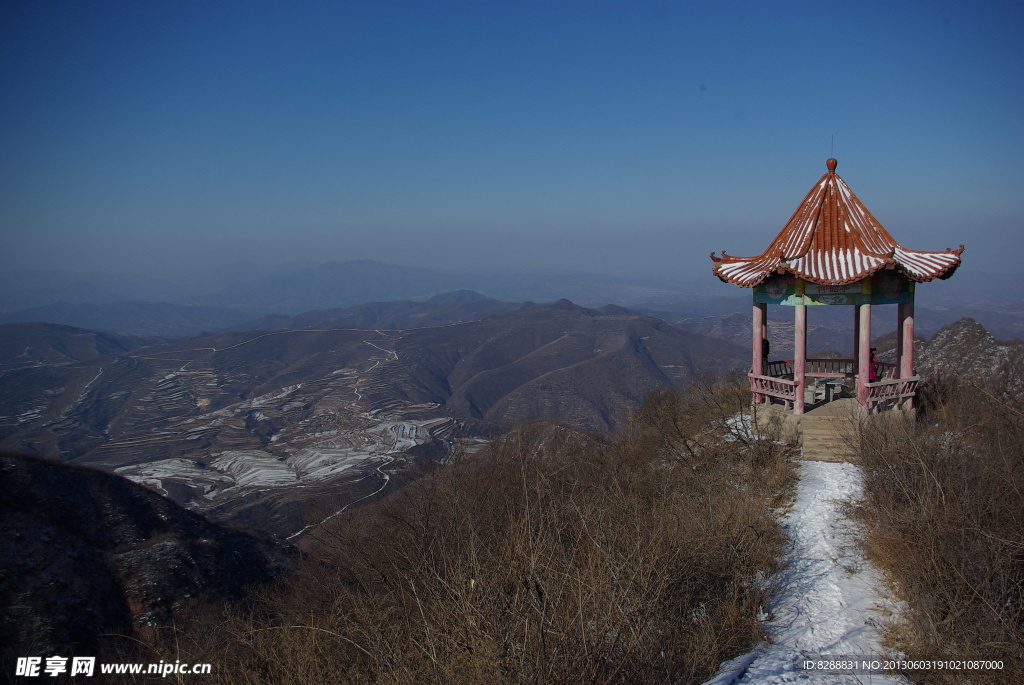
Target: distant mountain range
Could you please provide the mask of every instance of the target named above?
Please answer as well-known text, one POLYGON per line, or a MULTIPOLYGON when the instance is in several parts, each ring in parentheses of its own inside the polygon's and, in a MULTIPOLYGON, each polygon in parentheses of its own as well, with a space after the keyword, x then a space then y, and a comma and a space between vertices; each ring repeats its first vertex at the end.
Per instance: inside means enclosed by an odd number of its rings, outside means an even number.
MULTIPOLYGON (((397 266, 360 260, 340 263, 332 262, 282 273, 271 273, 235 266, 217 278, 207 273, 207 287, 198 287, 203 279, 194 279, 185 286, 175 286, 164 281, 148 282, 140 276, 125 276, 121 286, 117 276, 106 274, 67 274, 48 272, 14 272, 0 275, 0 323, 40 321, 122 334, 176 338, 227 330, 279 329, 299 325, 288 318, 301 316, 319 326, 333 316, 338 325, 371 325, 370 318, 376 317, 378 326, 402 328, 456 316, 413 311, 363 312, 337 312, 372 303, 393 302, 466 305, 468 301, 452 302, 450 292, 473 292, 476 299, 503 302, 547 302, 567 298, 585 305, 671 302, 686 298, 684 310, 692 315, 721 312, 723 303, 731 311, 715 281, 670 284, 594 274, 523 273, 519 274, 454 274, 418 267, 397 266)), ((485 314, 494 313, 502 308, 488 305, 485 314)))
POLYGON ((232 331, 253 330, 293 330, 323 326, 402 330, 477 320, 496 314, 515 310, 523 305, 503 302, 489 298, 473 291, 462 290, 434 296, 425 301, 417 302, 405 300, 388 302, 372 302, 351 307, 311 311, 292 316, 280 315, 270 315, 234 326, 228 329, 232 331))
POLYGON ((60 324, 97 331, 109 332, 130 336, 151 336, 170 339, 191 336, 205 330, 212 331, 224 329, 251 319, 250 315, 242 311, 212 306, 185 306, 159 302, 119 301, 100 304, 86 303, 73 304, 62 302, 27 309, 0 316, 0 323, 44 322, 60 324))
POLYGON ((0 313, 9 313, 59 302, 105 304, 121 301, 146 301, 195 306, 202 305, 247 311, 249 315, 278 314, 291 315, 311 310, 344 308, 375 301, 423 300, 442 293, 470 289, 491 298, 506 301, 552 301, 564 297, 583 304, 674 301, 684 296, 712 296, 724 290, 715 279, 696 278, 672 283, 599 274, 539 272, 507 273, 450 273, 417 266, 400 266, 365 260, 329 262, 315 266, 275 271, 253 266, 238 265, 179 275, 177 281, 153 279, 137 275, 24 271, 0 272, 0 313))
POLYGON ((64 302, 0 316, 0 323, 21 323, 38 322, 56 324, 132 338, 144 338, 152 343, 156 339, 176 339, 220 332, 261 330, 266 331, 289 330, 317 327, 379 328, 400 330, 474 320, 517 309, 521 304, 501 302, 470 291, 458 291, 437 295, 424 301, 408 301, 372 302, 351 307, 309 311, 296 315, 271 314, 254 319, 246 312, 218 307, 176 305, 165 303, 139 302, 115 302, 104 304, 70 304, 64 302))
MULTIPOLYGON (((551 418, 602 433, 621 425, 651 389, 682 385, 700 371, 722 372, 744 368, 750 353, 743 347, 679 329, 660 320, 613 306, 590 310, 563 300, 545 306, 527 303, 479 320, 442 323, 402 330, 327 326, 294 330, 229 332, 139 347, 127 339, 43 324, 0 325, 0 337, 20 340, 5 352, 0 401, 0 448, 100 465, 120 472, 222 520, 243 521, 283 535, 291 534, 343 499, 353 500, 380 491, 392 478, 448 453, 461 438, 484 438, 533 418, 551 418), (70 352, 73 340, 107 344, 94 353, 70 352)), ((397 307, 404 318, 445 311, 509 306, 463 293, 434 301, 431 308, 397 307)), ((350 315, 401 318, 391 306, 350 315)))
MULTIPOLYGON (((615 304, 675 323, 716 327, 715 318, 750 313, 750 292, 724 285, 712 276, 691 274, 672 282, 576 273, 448 273, 427 268, 358 260, 276 270, 244 264, 178 274, 174 280, 131 275, 14 271, 0 274, 0 323, 39 321, 121 334, 177 338, 227 330, 275 330, 325 324, 406 328, 457 315, 414 311, 409 303, 426 303, 448 292, 470 291, 497 303, 548 302, 566 298, 587 307, 615 304), (352 310, 365 304, 405 302, 407 311, 352 310)), ((951 281, 924 284, 918 291, 918 328, 928 335, 966 315, 976 319, 998 338, 1024 338, 1024 306, 1015 294, 1020 277, 971 273, 962 267, 951 281)), ((849 329, 851 318, 844 308, 818 308, 811 314, 812 346, 827 349, 847 334, 832 335, 831 329, 849 329)), ((879 332, 891 330, 892 324, 881 307, 879 332)), ((771 316, 785 325, 786 316, 771 316)))

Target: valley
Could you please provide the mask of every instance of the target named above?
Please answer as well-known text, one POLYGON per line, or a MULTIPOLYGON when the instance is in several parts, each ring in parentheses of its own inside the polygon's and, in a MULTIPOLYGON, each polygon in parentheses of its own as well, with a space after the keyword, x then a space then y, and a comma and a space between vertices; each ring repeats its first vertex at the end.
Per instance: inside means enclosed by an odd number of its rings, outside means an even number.
POLYGON ((562 301, 547 305, 532 305, 478 320, 401 330, 322 327, 297 330, 222 333, 52 364, 29 363, 12 348, 2 379, 9 390, 0 399, 0 448, 92 465, 120 474, 222 522, 251 526, 287 539, 356 502, 363 502, 418 474, 456 449, 469 450, 508 428, 536 418, 553 418, 600 434, 621 425, 652 388, 681 386, 699 370, 726 371, 743 366, 743 348, 675 328, 661 321, 613 307, 593 311, 562 301))
MULTIPOLYGON (((613 305, 590 309, 562 300, 547 304, 501 302, 461 290, 417 302, 383 302, 258 320, 264 330, 237 329, 170 341, 89 331, 56 324, 20 323, 0 326, 0 448, 104 468, 126 477, 222 523, 248 526, 292 540, 345 508, 366 503, 415 478, 456 451, 471 450, 514 427, 538 418, 554 419, 603 436, 619 430, 651 389, 681 387, 698 372, 723 373, 749 365, 749 316, 746 312, 697 317, 661 312, 674 323, 613 305)), ((1020 344, 998 343, 980 326, 955 325, 940 336, 938 345, 921 344, 920 364, 928 373, 967 357, 1005 360, 1020 344)), ((842 350, 850 344, 848 311, 814 311, 808 345, 814 350, 842 350)), ((769 320, 773 354, 785 358, 792 341, 792 320, 781 313, 769 320)), ((881 338, 880 358, 887 359, 887 337, 881 338)), ((886 316, 879 316, 879 331, 885 331, 886 316)), ((935 319, 926 309, 921 320, 935 319)))

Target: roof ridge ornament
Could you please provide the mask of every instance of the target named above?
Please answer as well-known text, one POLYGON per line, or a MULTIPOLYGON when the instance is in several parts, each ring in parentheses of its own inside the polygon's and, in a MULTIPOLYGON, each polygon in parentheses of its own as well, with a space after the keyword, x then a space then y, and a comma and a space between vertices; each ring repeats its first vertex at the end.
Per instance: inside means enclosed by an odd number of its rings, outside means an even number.
POLYGON ((835 173, 837 166, 837 159, 833 158, 826 159, 826 167, 830 173, 835 173))

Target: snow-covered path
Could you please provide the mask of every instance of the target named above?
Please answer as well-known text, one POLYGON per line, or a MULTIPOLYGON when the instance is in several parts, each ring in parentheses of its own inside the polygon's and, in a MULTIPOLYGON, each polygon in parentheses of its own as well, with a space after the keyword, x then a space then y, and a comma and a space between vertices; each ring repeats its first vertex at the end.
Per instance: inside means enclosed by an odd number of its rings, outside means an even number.
POLYGON ((798 465, 800 478, 793 507, 782 519, 792 544, 786 567, 777 579, 779 591, 770 607, 766 627, 770 641, 753 652, 726 663, 708 685, 807 683, 835 685, 904 685, 909 682, 902 677, 867 671, 826 672, 802 667, 803 660, 824 657, 854 659, 858 662, 884 658, 877 627, 885 617, 887 602, 879 593, 880 580, 876 571, 863 558, 856 544, 856 526, 844 516, 843 502, 858 498, 862 491, 862 474, 856 465, 805 460, 798 465))

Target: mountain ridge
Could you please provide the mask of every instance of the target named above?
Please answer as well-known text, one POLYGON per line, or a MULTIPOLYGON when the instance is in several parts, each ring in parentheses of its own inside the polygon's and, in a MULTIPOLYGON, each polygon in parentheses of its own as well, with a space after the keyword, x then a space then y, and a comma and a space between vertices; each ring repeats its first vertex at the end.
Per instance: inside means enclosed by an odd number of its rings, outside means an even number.
POLYGON ((335 328, 224 333, 157 344, 123 353, 52 366, 13 369, 2 376, 9 392, 0 397, 0 448, 74 460, 113 469, 170 495, 183 504, 217 512, 218 520, 242 520, 282 535, 292 533, 342 496, 361 497, 387 486, 389 476, 422 467, 423 460, 443 456, 459 438, 485 439, 533 418, 551 418, 602 434, 619 427, 652 389, 683 386, 697 372, 743 369, 750 354, 738 346, 679 329, 662 321, 617 308, 590 310, 567 301, 527 305, 479 320, 406 330, 335 328), (278 495, 298 486, 307 496, 278 495), (261 487, 271 494, 253 495, 261 487))
MULTIPOLYGON (((161 280, 140 275, 17 271, 0 274, 0 322, 4 315, 24 317, 28 308, 53 308, 56 302, 111 305, 131 301, 198 307, 223 307, 226 323, 201 321, 201 309, 173 313, 172 318, 196 321, 169 331, 165 321, 144 330, 126 316, 114 327, 97 325, 78 319, 36 313, 45 320, 107 330, 179 337, 227 328, 264 315, 274 318, 297 316, 305 312, 349 308, 373 302, 398 301, 422 302, 451 291, 471 290, 501 302, 551 302, 563 297, 591 307, 611 303, 676 323, 747 312, 750 298, 712 278, 647 279, 586 273, 544 271, 472 273, 443 271, 421 266, 400 266, 367 259, 287 267, 246 264, 224 265, 214 269, 180 271, 161 280)), ((963 316, 972 316, 998 337, 1024 339, 1024 309, 1012 294, 1019 275, 974 273, 961 271, 948 282, 933 282, 918 293, 917 309, 922 329, 931 333, 963 316)), ((814 325, 849 327, 818 311, 810 323, 814 325)), ((884 319, 881 330, 890 329, 890 322, 884 319)))

